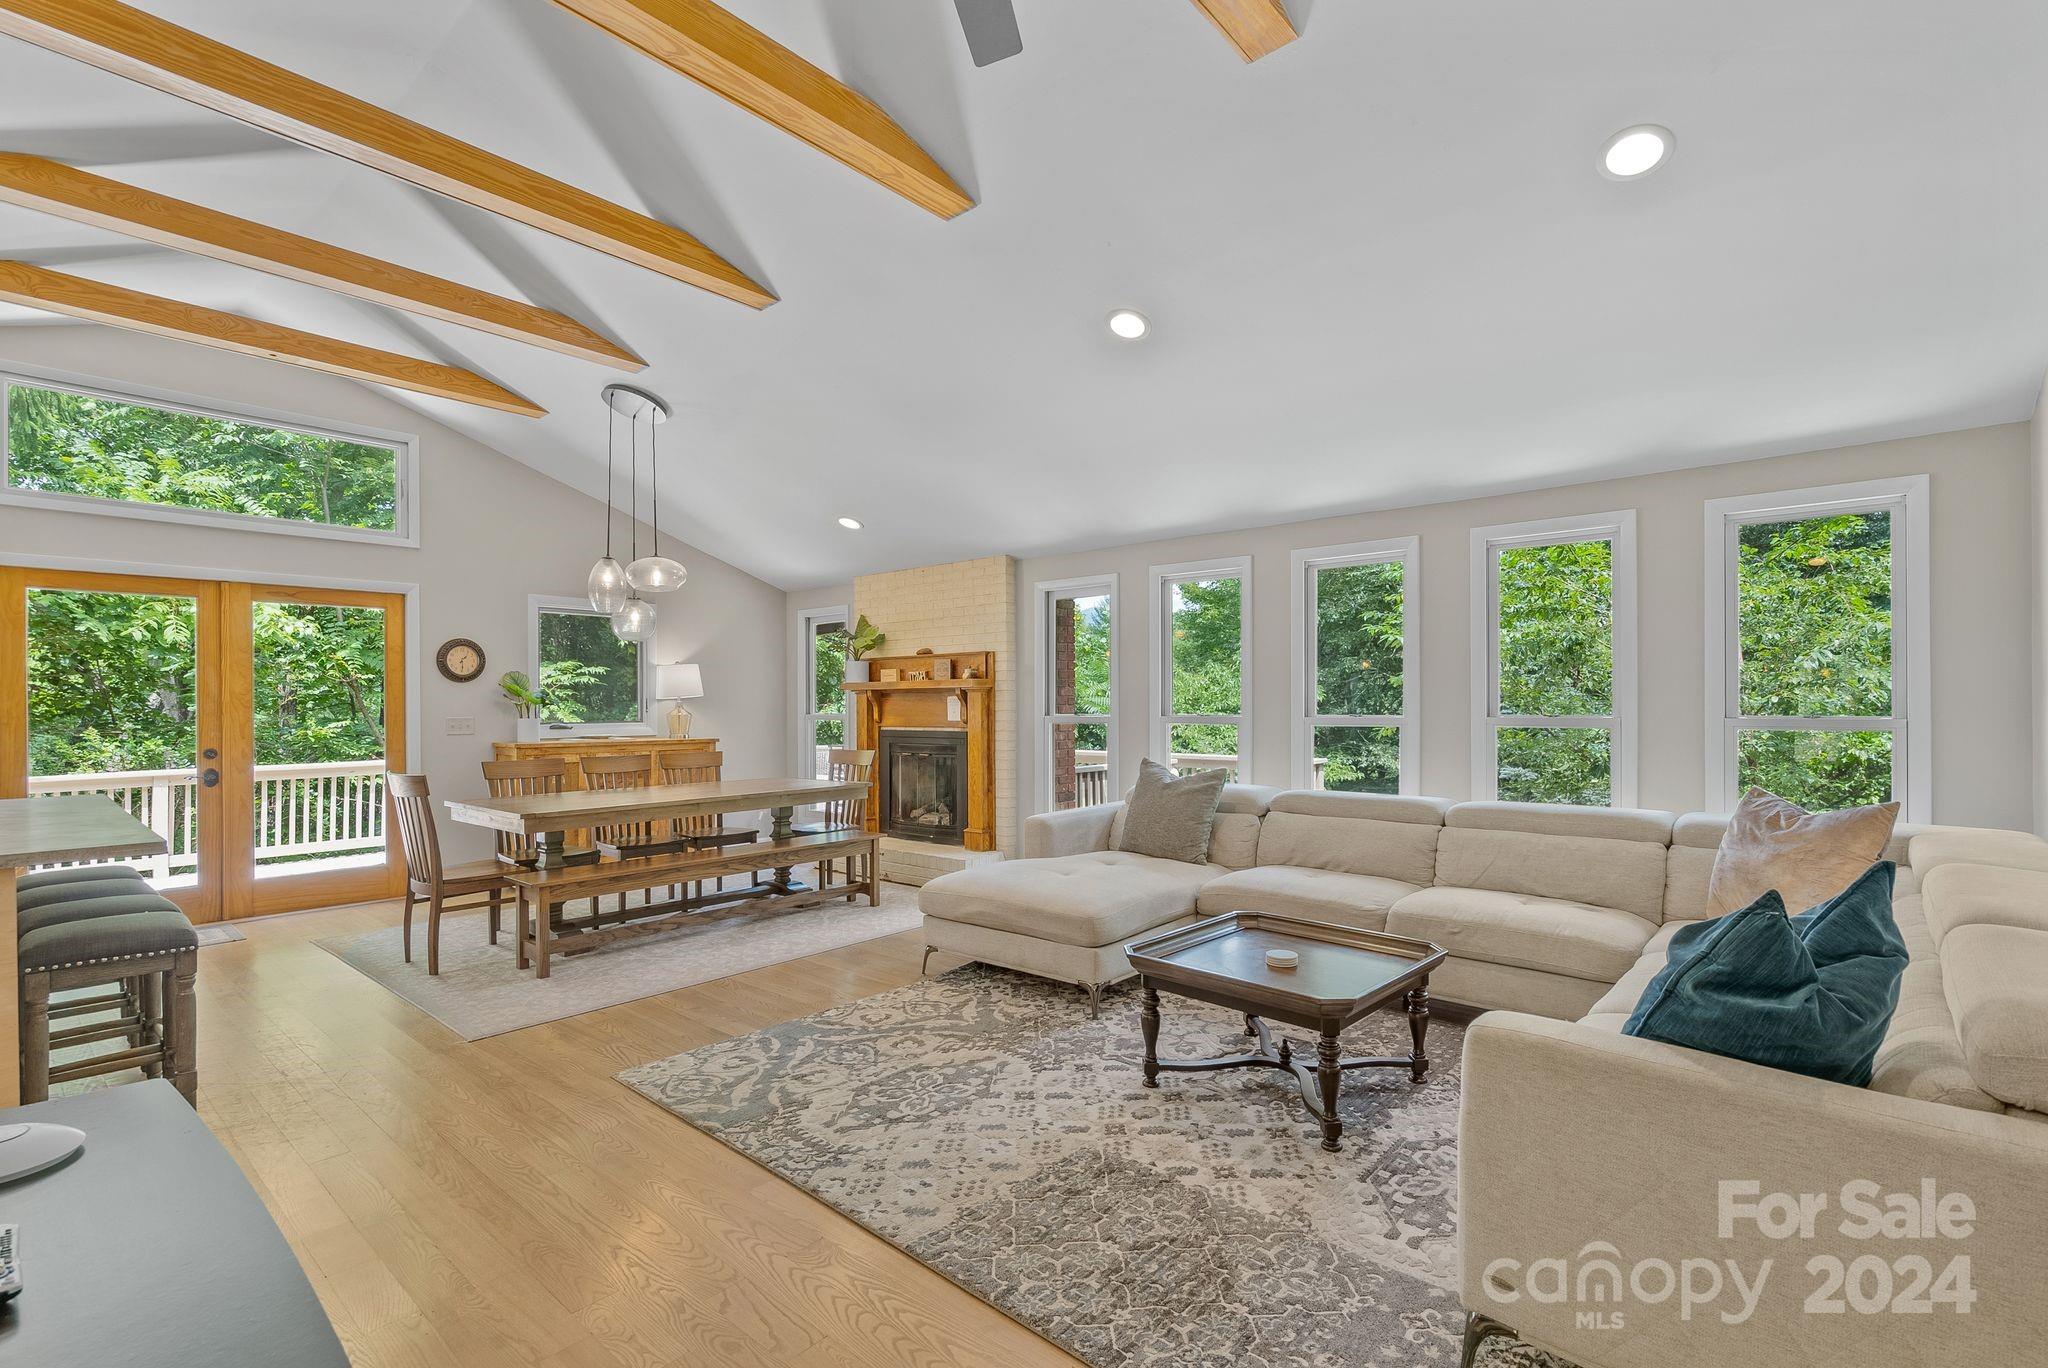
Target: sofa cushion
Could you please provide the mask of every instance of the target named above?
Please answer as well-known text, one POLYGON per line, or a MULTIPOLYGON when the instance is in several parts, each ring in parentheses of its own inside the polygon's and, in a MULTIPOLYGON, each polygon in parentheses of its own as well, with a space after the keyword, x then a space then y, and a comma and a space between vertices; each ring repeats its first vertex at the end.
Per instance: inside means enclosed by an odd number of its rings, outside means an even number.
POLYGON ((1257 861, 1260 866, 1295 866, 1374 876, 1420 886, 1433 882, 1440 825, 1409 820, 1406 815, 1391 818, 1374 815, 1379 809, 1372 795, 1324 794, 1323 799, 1351 800, 1356 806, 1320 803, 1321 812, 1298 812, 1279 806, 1292 795, 1284 795, 1262 821, 1257 861))
POLYGON ((1388 913, 1388 932, 1429 941, 1462 958, 1537 970, 1606 983, 1619 978, 1633 966, 1658 927, 1644 918, 1612 908, 1483 888, 1435 887, 1402 897, 1388 913))
POLYGON ((1142 760, 1138 781, 1126 806, 1125 821, 1116 845, 1120 851, 1198 864, 1206 862, 1212 826, 1227 774, 1218 768, 1180 776, 1168 767, 1148 758, 1142 760))
POLYGON ((2048 932, 2048 872, 1963 864, 1942 864, 1929 871, 1922 891, 1927 928, 1936 947, 1940 947, 1954 928, 1964 925, 2001 925, 2048 932))
MULTIPOLYGON (((1282 790, 1269 786, 1225 784, 1219 801, 1216 819, 1212 822, 1208 858, 1210 863, 1223 865, 1228 868, 1245 868, 1255 864, 1260 819, 1268 809, 1269 804, 1282 790)), ((1105 849, 1120 850, 1130 795, 1128 791, 1122 801, 1116 804, 1110 821, 1105 849)))
POLYGON ((1268 865, 1227 874, 1202 887, 1197 908, 1205 915, 1220 915, 1234 911, 1258 911, 1333 923, 1365 930, 1385 930, 1388 909, 1399 899, 1418 890, 1415 884, 1372 876, 1320 869, 1268 865))
POLYGON ((1675 819, 1672 813, 1650 810, 1488 801, 1453 804, 1446 814, 1445 825, 1462 829, 1527 832, 1542 835, 1646 842, 1667 846, 1675 819))
POLYGON ((1786 907, 1795 914, 1816 907, 1843 891, 1883 856, 1900 809, 1897 802, 1835 811, 1813 812, 1756 786, 1744 793, 1718 849, 1709 886, 1708 913, 1718 917, 1747 907, 1768 890, 1776 890, 1786 907))
MULTIPOLYGON (((1434 883, 1443 887, 1482 889, 1621 910, 1647 919, 1653 928, 1662 918, 1667 852, 1662 843, 1496 829, 1468 829, 1447 826, 1439 839, 1434 883)), ((1617 976, 1629 966, 1623 962, 1609 978, 1617 976)), ((1454 819, 1463 807, 1451 811, 1454 819)))
POLYGON ((928 916, 1022 934, 1083 947, 1110 945, 1194 912, 1199 889, 1226 871, 1216 866, 1161 859, 1122 851, 1100 851, 1041 860, 999 862, 956 871, 924 884, 918 893, 921 910, 928 916))
POLYGON ((2001 1112, 2005 1105, 1976 1085, 1964 1058, 1942 982, 1942 968, 1922 910, 1922 899, 1916 896, 1894 896, 1893 915, 1908 953, 1908 964, 1900 982, 1899 1001, 1883 1043, 1879 1047, 1869 1088, 1879 1092, 1987 1112, 2001 1112))
POLYGON ((1923 881, 1932 870, 1944 864, 1959 863, 2048 871, 2048 843, 2029 833, 2009 830, 1955 827, 1938 827, 1924 830, 1913 836, 1909 844, 1909 861, 1923 881))
POLYGON ((1748 907, 1673 935, 1665 967, 1651 981, 1623 1033, 1858 1087, 1867 1083, 1896 1006, 1908 954, 1891 915, 1892 864, 1877 861, 1843 891, 1799 918, 1788 917, 1777 890, 1767 890, 1748 907))
POLYGON ((1650 981, 1665 965, 1668 948, 1673 935, 1693 922, 1666 922, 1647 943, 1636 963, 1594 1004, 1590 1015, 1602 1016, 1618 1014, 1621 1020, 1612 1025, 1617 1032, 1639 1002, 1650 981))
POLYGON ((2004 1102, 2033 1110, 2048 1110, 2048 934, 2013 926, 1967 925, 1951 928, 1940 945, 1945 994, 1970 1074, 1980 1088, 2004 1102))

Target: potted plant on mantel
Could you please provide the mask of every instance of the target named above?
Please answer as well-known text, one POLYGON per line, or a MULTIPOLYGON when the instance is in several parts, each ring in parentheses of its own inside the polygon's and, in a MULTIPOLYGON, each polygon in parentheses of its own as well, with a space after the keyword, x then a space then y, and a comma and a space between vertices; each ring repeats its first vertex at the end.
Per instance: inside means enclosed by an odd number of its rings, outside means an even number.
POLYGON ((847 682, 869 682, 871 671, 870 662, 864 658, 877 650, 885 642, 885 634, 873 627, 864 614, 859 616, 851 631, 843 629, 836 635, 845 650, 846 659, 844 677, 847 682))

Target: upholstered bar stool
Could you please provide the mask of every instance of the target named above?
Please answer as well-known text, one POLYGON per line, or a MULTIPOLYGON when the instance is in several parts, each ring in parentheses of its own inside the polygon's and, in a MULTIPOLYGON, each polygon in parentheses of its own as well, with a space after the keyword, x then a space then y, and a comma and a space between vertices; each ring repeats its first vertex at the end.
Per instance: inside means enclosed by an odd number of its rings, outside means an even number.
POLYGON ((196 1010, 193 993, 197 964, 197 934, 176 906, 157 894, 145 894, 54 903, 27 913, 17 947, 20 982, 21 1092, 24 1103, 46 1100, 51 1084, 139 1068, 148 1077, 165 1077, 196 1106, 196 1010), (119 1039, 129 1047, 53 1065, 52 1052, 119 1039), (110 991, 51 1004, 52 993, 100 986, 110 991), (113 1010, 114 1020, 87 1020, 53 1029, 52 1023, 99 1016, 113 1010))

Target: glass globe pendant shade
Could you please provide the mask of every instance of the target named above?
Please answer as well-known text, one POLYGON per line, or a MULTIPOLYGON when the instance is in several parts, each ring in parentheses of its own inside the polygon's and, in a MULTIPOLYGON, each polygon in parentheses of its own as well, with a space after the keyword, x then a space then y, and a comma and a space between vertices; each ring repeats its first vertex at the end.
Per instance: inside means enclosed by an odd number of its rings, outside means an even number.
POLYGON ((609 615, 617 613, 625 606, 628 596, 628 579, 626 571, 614 557, 606 556, 594 565, 587 580, 588 599, 595 611, 609 615))
POLYGON ((684 565, 669 557, 654 555, 633 560, 626 568, 625 575, 633 588, 642 592, 667 592, 683 587, 689 573, 684 565))
POLYGON ((644 642, 652 636, 655 618, 655 608, 635 594, 627 597, 624 603, 610 618, 611 626, 616 637, 621 641, 644 642))

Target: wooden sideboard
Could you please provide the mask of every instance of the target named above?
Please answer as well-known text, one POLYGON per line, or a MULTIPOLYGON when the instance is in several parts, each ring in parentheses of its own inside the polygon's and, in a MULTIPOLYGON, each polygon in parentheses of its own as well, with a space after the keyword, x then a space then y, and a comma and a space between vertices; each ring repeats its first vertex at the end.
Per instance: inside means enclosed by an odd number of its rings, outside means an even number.
POLYGON ((571 791, 585 788, 580 762, 584 756, 642 754, 646 755, 651 783, 661 783, 659 755, 675 752, 714 752, 718 750, 718 739, 714 737, 673 738, 662 736, 623 737, 582 737, 494 743, 494 757, 499 760, 518 759, 561 758, 569 762, 565 785, 571 791))

